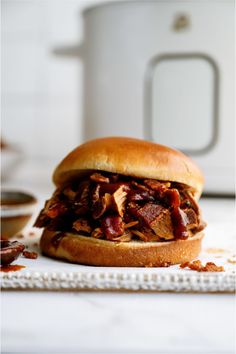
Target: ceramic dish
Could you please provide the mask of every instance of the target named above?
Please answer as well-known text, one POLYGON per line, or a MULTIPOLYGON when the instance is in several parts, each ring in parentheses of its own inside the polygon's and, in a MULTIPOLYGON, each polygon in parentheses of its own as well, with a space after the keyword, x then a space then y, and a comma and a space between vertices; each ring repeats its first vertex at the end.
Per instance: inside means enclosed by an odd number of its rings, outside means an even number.
POLYGON ((27 193, 15 190, 16 191, 8 190, 1 190, 1 232, 3 238, 8 238, 13 236, 17 234, 23 230, 30 220, 33 214, 37 202, 36 198, 32 195, 27 193))

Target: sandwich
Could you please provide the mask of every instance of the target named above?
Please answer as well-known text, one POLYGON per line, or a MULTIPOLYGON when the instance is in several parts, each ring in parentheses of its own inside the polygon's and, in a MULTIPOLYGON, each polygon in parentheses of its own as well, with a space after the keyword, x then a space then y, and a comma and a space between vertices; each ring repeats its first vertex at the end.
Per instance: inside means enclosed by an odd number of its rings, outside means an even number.
POLYGON ((68 154, 56 168, 53 175, 53 180, 56 188, 51 198, 47 200, 35 223, 35 227, 44 228, 40 242, 42 253, 48 256, 80 264, 99 266, 138 267, 161 267, 190 261, 197 257, 201 249, 201 242, 204 235, 202 231, 205 227, 198 203, 203 187, 203 174, 190 158, 178 151, 155 143, 137 139, 122 137, 108 137, 89 141, 81 145, 68 154))

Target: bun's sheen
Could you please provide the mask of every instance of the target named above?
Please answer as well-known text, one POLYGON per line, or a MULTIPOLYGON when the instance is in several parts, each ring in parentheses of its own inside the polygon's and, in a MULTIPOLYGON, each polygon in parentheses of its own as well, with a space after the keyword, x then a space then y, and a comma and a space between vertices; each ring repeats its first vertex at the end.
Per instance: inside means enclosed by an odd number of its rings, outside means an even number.
POLYGON ((57 167, 53 175, 53 180, 56 186, 60 186, 75 178, 82 176, 91 171, 95 170, 111 172, 138 178, 145 178, 182 183, 192 188, 194 192, 195 199, 199 198, 201 194, 203 186, 203 176, 198 167, 194 164, 192 160, 182 153, 168 147, 151 142, 132 138, 120 137, 109 137, 107 138, 102 138, 89 141, 81 145, 67 155, 57 167))
POLYGON ((105 240, 101 240, 90 237, 82 236, 70 233, 66 233, 44 230, 41 238, 40 245, 43 253, 51 257, 62 259, 75 263, 88 265, 99 266, 130 267, 161 267, 190 261, 197 257, 201 249, 201 241, 203 237, 203 233, 199 232, 186 240, 179 240, 163 242, 144 242, 140 241, 126 242, 114 242, 105 240))

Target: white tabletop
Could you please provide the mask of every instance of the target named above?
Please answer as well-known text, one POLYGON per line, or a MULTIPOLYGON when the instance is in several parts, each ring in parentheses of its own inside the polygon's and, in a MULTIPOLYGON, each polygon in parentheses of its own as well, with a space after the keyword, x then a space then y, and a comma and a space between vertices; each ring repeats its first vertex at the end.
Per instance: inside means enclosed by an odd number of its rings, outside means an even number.
MULTIPOLYGON (((226 354, 235 352, 235 297, 231 294, 192 294, 158 293, 98 292, 53 292, 21 291, 3 291, 1 295, 2 326, 2 352, 25 353, 112 353, 187 353, 226 354)), ((224 237, 229 237, 223 233, 225 225, 233 224, 234 216, 234 201, 223 199, 202 199, 201 203, 203 214, 209 225, 214 225, 224 237)), ((33 191, 42 200, 51 188, 34 180, 31 184, 25 179, 17 179, 4 184, 6 186, 19 187, 33 191)))
POLYGON ((234 353, 235 335, 235 323, 234 300, 233 295, 221 294, 185 294, 151 293, 131 293, 67 292, 63 293, 41 292, 2 292, 2 348, 4 352, 45 353, 49 352, 60 353, 180 353, 204 353, 209 354, 226 353, 234 353))

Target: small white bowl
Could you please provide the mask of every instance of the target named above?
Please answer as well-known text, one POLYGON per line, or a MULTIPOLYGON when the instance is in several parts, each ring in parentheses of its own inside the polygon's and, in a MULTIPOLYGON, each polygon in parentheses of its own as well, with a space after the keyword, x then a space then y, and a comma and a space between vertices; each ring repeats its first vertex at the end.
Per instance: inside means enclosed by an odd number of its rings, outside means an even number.
POLYGON ((22 231, 27 224, 31 218, 34 212, 37 202, 36 198, 32 195, 27 193, 15 190, 1 190, 1 232, 3 238, 7 239, 17 234, 22 231))

